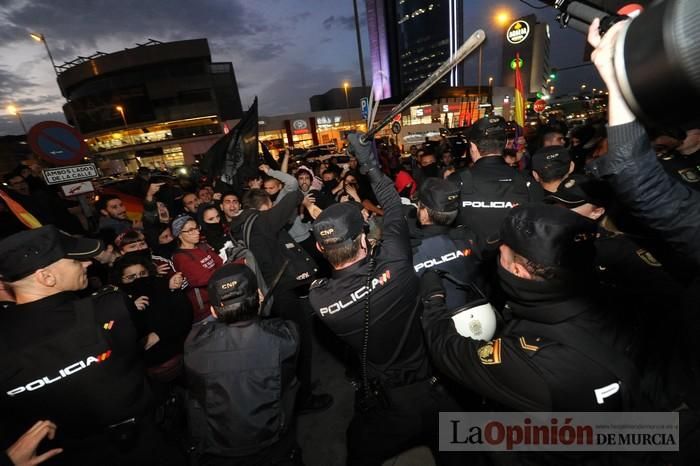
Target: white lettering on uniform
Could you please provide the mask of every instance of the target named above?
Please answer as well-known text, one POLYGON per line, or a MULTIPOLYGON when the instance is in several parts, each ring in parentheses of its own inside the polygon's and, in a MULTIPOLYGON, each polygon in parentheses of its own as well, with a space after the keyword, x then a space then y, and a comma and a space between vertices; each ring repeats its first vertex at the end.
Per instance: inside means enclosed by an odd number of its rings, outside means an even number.
POLYGON ((373 278, 371 282, 370 288, 364 285, 353 292, 350 293, 350 299, 344 303, 342 299, 327 306, 322 307, 318 310, 322 316, 332 315, 354 304, 363 298, 375 289, 379 285, 383 285, 387 283, 391 276, 390 270, 387 270, 380 275, 380 278, 373 278))
POLYGON ((518 206, 520 204, 507 201, 492 201, 488 202, 480 201, 463 201, 462 204, 463 207, 482 208, 491 208, 502 209, 506 208, 510 209, 518 206))
POLYGON ((431 268, 437 265, 452 261, 461 257, 467 256, 471 254, 471 249, 465 249, 464 251, 458 250, 443 255, 439 258, 432 258, 420 263, 414 265, 415 272, 419 272, 422 268, 423 269, 431 268))
POLYGON ((596 400, 598 404, 604 404, 606 398, 611 396, 615 394, 619 391, 620 387, 620 383, 614 383, 594 390, 595 396, 596 396, 596 400))

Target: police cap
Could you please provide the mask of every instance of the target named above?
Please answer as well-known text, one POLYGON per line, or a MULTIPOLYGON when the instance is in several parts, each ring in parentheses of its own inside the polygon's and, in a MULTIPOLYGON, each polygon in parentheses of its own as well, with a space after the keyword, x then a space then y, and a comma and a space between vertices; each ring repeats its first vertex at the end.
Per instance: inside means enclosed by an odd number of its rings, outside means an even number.
POLYGON ((608 207, 611 203, 613 195, 611 190, 607 183, 603 181, 594 179, 589 176, 583 175, 572 175, 564 180, 560 185, 555 193, 549 194, 544 200, 549 203, 557 203, 562 204, 568 208, 574 208, 589 203, 601 207, 608 207))
POLYGON ((460 189, 452 182, 439 178, 429 177, 420 185, 418 197, 419 201, 425 206, 430 209, 439 212, 451 212, 459 209, 460 189))
POLYGON ((239 302, 256 294, 258 288, 256 276, 252 270, 246 265, 236 263, 225 265, 217 270, 212 276, 208 284, 208 293, 211 304, 215 307, 220 307, 239 302))
POLYGON ((100 254, 104 248, 102 242, 96 239, 74 237, 61 231, 53 225, 48 225, 37 229, 19 232, 0 241, 0 276, 4 281, 13 282, 28 276, 37 270, 46 267, 63 258, 78 260, 88 260, 100 254))
POLYGON ((518 254, 538 264, 546 266, 574 267, 587 262, 594 256, 594 242, 596 235, 596 223, 574 212, 559 206, 543 204, 530 204, 512 209, 502 223, 500 231, 500 241, 508 246, 518 254))
POLYGON ((494 115, 481 118, 472 125, 469 131, 469 140, 475 142, 485 139, 506 140, 506 122, 504 118, 498 115, 494 115))
POLYGON ((357 203, 338 203, 332 205, 323 211, 313 223, 313 230, 314 236, 319 245, 324 249, 333 249, 347 244, 357 237, 363 230, 364 220, 361 213, 361 209, 357 203))
POLYGON ((571 157, 568 149, 562 146, 548 146, 540 149, 533 154, 532 159, 532 169, 540 175, 547 174, 552 174, 562 178, 567 174, 570 167, 571 157))

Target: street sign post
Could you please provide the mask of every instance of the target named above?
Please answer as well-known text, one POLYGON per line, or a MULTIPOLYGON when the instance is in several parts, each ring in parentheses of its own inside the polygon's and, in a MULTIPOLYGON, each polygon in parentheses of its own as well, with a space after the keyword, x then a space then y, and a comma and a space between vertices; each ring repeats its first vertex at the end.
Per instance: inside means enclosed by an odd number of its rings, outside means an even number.
POLYGON ((84 164, 46 169, 41 170, 45 180, 48 185, 60 184, 96 178, 99 176, 96 167, 93 163, 84 164))

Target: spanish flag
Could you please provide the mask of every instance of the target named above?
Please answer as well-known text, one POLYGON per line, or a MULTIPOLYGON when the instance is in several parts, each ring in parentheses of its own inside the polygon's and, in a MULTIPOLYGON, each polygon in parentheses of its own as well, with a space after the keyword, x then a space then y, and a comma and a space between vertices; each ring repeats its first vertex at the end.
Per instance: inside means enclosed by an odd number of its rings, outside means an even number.
POLYGON ((514 120, 521 130, 525 127, 525 93, 521 75, 520 64, 521 60, 520 59, 519 53, 516 53, 515 66, 515 83, 514 106, 514 120))
POLYGON ((16 216, 19 221, 29 228, 32 229, 40 228, 42 225, 36 218, 21 205, 2 190, 0 188, 0 197, 6 204, 12 213, 16 216))

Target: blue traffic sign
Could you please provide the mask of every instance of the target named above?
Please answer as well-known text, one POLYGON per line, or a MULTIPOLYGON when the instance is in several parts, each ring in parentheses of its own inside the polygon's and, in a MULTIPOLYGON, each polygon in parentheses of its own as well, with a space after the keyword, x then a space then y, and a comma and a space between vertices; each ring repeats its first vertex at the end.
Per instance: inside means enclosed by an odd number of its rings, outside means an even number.
POLYGON ((52 164, 62 166, 73 165, 82 162, 84 158, 89 155, 89 149, 82 135, 74 128, 64 123, 53 121, 46 121, 34 125, 30 130, 27 139, 30 146, 33 152, 52 164))
POLYGON ((361 116, 363 120, 367 120, 369 113, 369 99, 366 97, 360 98, 360 102, 361 116))

